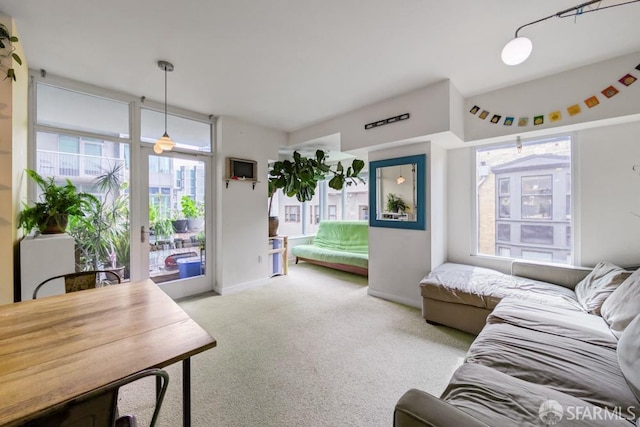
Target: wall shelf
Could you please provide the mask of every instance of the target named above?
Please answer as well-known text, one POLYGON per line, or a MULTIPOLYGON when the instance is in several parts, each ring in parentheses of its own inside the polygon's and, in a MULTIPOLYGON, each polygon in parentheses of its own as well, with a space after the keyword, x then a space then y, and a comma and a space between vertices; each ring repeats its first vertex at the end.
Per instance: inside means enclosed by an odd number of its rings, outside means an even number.
POLYGON ((256 190, 255 189, 256 184, 260 182, 261 181, 245 179, 241 178, 229 178, 225 180, 226 186, 225 184, 225 188, 228 188, 229 186, 229 182, 232 181, 251 182, 252 184, 252 189, 256 190))

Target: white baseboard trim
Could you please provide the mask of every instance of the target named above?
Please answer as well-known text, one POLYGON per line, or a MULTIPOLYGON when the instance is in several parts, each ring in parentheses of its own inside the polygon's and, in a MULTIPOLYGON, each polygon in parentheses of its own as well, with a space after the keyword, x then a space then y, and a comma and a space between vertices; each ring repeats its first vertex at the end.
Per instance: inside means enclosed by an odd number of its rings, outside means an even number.
POLYGON ((259 279, 254 281, 237 284, 232 286, 223 287, 217 292, 221 295, 226 295, 241 292, 253 288, 257 287, 262 286, 268 283, 268 277, 263 279, 259 279))
POLYGON ((384 292, 378 291, 370 288, 369 286, 368 291, 368 295, 399 303, 405 305, 421 309, 422 305, 420 300, 417 301, 409 298, 401 297, 391 294, 384 292))

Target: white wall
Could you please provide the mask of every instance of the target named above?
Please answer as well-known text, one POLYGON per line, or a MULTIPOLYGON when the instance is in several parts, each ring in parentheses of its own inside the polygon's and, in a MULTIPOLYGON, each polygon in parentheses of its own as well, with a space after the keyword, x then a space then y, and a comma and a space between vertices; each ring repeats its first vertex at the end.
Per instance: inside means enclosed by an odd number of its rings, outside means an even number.
POLYGON ((586 130, 578 133, 577 142, 579 146, 579 174, 578 178, 580 203, 579 207, 581 264, 591 266, 600 261, 606 260, 623 265, 640 265, 640 217, 635 215, 640 215, 640 174, 632 170, 633 165, 640 165, 640 122, 586 130))
POLYGON ((347 151, 372 147, 439 133, 448 133, 452 130, 462 131, 463 127, 461 114, 451 115, 450 105, 459 105, 461 101, 459 93, 449 80, 444 80, 438 83, 364 107, 292 133, 289 137, 289 145, 339 133, 341 137, 341 151, 347 151), (365 124, 396 116, 405 113, 410 113, 411 117, 407 120, 398 122, 367 130, 363 129, 365 124))
POLYGON ((465 141, 473 141, 509 135, 535 132, 542 134, 565 131, 568 126, 570 130, 575 130, 577 125, 582 128, 593 125, 599 121, 640 114, 640 82, 636 81, 628 87, 617 81, 628 73, 640 78, 635 67, 639 62, 638 52, 619 57, 494 91, 472 97, 465 100, 464 113, 465 141), (506 116, 520 117, 525 116, 529 118, 529 126, 519 127, 516 122, 513 126, 504 126, 502 122, 506 116), (478 119, 480 112, 475 115, 468 113, 474 105, 491 112, 485 120, 478 119), (607 98, 600 93, 611 84, 620 92, 611 98, 607 98), (597 96, 600 104, 592 108, 587 107, 583 101, 593 95, 597 96), (581 113, 570 117, 566 108, 577 103, 581 109, 581 113), (563 119, 551 123, 548 114, 560 110, 563 119), (533 118, 538 115, 544 115, 544 125, 533 126, 533 118), (503 115, 500 123, 494 124, 489 121, 494 114, 503 115))
POLYGON ((277 158, 278 147, 286 145, 286 133, 252 124, 230 117, 220 117, 217 123, 216 190, 217 271, 215 289, 220 295, 238 291, 266 283, 268 275, 268 255, 267 168, 269 159, 277 158), (258 161, 258 177, 263 177, 253 190, 250 182, 231 181, 227 189, 225 185, 225 161, 228 156, 258 161))
POLYGON ((430 150, 431 155, 428 159, 427 183, 428 187, 429 200, 427 204, 427 227, 431 233, 431 265, 436 266, 441 264, 446 261, 447 253, 447 217, 446 213, 447 199, 447 150, 437 144, 431 143, 430 150))
MULTIPOLYGON (((431 249, 431 236, 429 220, 427 220, 427 230, 410 230, 391 228, 369 227, 369 294, 420 308, 420 294, 418 283, 430 269, 431 249)), ((369 152, 369 160, 374 161, 420 154, 427 154, 427 164, 429 164, 430 143, 424 142, 401 147, 369 152)), ((429 192, 425 189, 425 200, 429 200, 429 192)), ((431 169, 427 165, 427 172, 431 169)))
MULTIPOLYGON (((17 250, 17 241, 19 232, 16 228, 18 213, 21 207, 21 201, 26 199, 26 187, 23 183, 24 170, 27 162, 27 102, 28 80, 28 65, 21 44, 16 43, 16 52, 23 60, 23 66, 13 62, 17 81, 13 82, 0 75, 0 255, 0 269, 3 273, 0 283, 0 304, 14 302, 14 274, 17 270, 16 254, 17 250)), ((0 21, 9 31, 13 35, 20 37, 11 18, 0 15, 0 21)), ((3 65, 7 65, 12 62, 12 58, 2 58, 3 65)))
MULTIPOLYGON (((578 155, 574 159, 579 187, 575 196, 575 213, 580 226, 573 231, 578 243, 579 265, 592 266, 601 261, 609 261, 623 266, 640 264, 640 218, 633 213, 640 214, 640 175, 632 170, 633 165, 640 165, 640 123, 636 122, 574 132, 574 142, 577 146, 578 155)), ((448 227, 448 261, 458 262, 497 268, 503 271, 509 271, 509 261, 472 255, 473 247, 472 237, 474 184, 472 179, 473 147, 451 150, 448 154, 448 201, 447 205, 448 227)))

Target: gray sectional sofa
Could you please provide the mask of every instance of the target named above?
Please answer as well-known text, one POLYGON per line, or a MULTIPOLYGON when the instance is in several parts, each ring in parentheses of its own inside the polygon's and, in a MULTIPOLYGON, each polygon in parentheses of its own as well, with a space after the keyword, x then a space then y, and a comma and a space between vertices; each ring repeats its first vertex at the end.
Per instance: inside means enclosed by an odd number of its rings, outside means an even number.
POLYGON ((640 426, 640 270, 629 272, 608 263, 601 263, 593 269, 538 265, 516 262, 512 268, 512 275, 456 264, 446 264, 435 269, 422 282, 422 296, 427 300, 422 310, 427 321, 479 332, 462 365, 454 373, 448 386, 439 397, 414 389, 407 391, 399 400, 394 411, 394 425, 398 427, 433 426, 640 426), (436 307, 436 313, 428 312, 431 307, 436 307))

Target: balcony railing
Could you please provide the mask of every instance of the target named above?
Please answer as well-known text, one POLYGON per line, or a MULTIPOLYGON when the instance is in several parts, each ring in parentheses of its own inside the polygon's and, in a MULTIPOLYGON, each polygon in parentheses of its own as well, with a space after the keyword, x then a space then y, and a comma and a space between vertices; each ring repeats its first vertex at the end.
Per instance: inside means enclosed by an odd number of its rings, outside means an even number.
POLYGON ((116 165, 121 165, 121 173, 123 178, 128 175, 124 159, 104 157, 71 153, 64 153, 53 151, 37 150, 37 170, 43 176, 47 177, 49 176, 67 178, 87 178, 92 179, 108 171, 113 170, 116 165))

